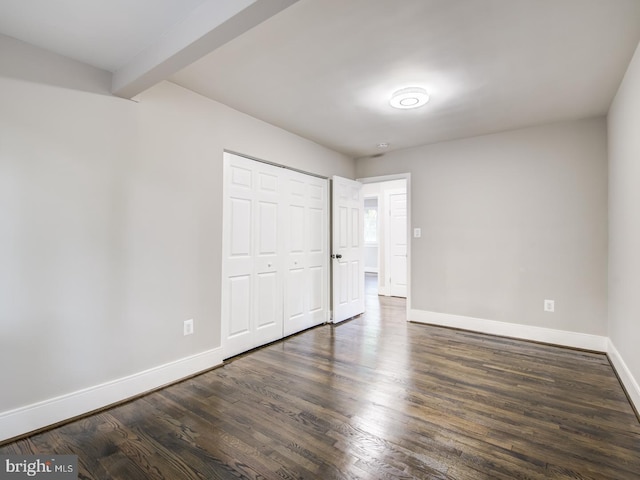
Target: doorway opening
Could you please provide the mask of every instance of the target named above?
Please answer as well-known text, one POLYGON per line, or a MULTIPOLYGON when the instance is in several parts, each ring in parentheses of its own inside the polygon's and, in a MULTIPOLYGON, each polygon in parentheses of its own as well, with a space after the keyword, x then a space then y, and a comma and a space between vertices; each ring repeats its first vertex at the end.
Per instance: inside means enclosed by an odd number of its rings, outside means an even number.
POLYGON ((409 187, 410 177, 408 173, 399 175, 358 179, 363 183, 364 211, 364 265, 369 279, 377 275, 378 295, 402 297, 407 298, 409 294, 410 262, 409 213, 409 187))

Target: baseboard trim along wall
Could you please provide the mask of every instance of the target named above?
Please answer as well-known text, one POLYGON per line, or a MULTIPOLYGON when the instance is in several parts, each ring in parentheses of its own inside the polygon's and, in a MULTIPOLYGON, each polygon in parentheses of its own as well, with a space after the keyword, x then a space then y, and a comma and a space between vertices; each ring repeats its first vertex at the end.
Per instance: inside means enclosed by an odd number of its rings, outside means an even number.
POLYGON ((621 356, 609 338, 607 353, 608 357, 625 389, 630 400, 634 406, 637 412, 640 412, 640 386, 634 377, 621 356))
POLYGON ((608 337, 532 326, 523 325, 471 317, 440 313, 413 309, 408 311, 408 319, 415 322, 455 328, 489 334, 540 342, 569 347, 606 353, 619 378, 628 394, 629 399, 636 410, 640 412, 640 387, 613 344, 608 337))
POLYGON ((0 441, 16 437, 105 407, 153 390, 222 364, 223 360, 223 350, 219 347, 124 377, 12 410, 0 413, 0 441))
POLYGON ((517 324, 471 317, 426 311, 413 309, 409 313, 409 320, 417 322, 462 329, 495 335, 534 341, 606 353, 609 338, 602 336, 517 324))
MULTIPOLYGON (((0 413, 0 442, 115 404, 217 366, 223 364, 223 349, 219 347, 156 367, 125 377, 16 409, 0 413)), ((455 328, 489 334, 517 338, 606 353, 617 373, 636 411, 640 411, 640 387, 617 350, 608 337, 530 326, 477 318, 411 309, 408 313, 408 319, 415 322, 455 328)))

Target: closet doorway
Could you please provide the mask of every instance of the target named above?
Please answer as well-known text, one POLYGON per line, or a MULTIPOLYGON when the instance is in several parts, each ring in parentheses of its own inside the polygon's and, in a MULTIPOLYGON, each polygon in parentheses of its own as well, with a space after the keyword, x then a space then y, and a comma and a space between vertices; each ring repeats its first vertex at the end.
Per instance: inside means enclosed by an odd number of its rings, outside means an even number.
POLYGON ((225 151, 224 159, 222 291, 221 308, 223 358, 227 358, 322 323, 328 321, 329 262, 328 241, 328 180, 259 161, 225 151))

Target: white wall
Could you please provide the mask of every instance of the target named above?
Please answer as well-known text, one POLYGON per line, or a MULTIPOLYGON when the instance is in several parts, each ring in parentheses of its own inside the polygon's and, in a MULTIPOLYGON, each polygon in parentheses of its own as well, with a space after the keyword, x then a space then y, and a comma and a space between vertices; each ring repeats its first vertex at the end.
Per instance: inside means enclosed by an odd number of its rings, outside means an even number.
MULTIPOLYGON (((228 149, 322 175, 355 176, 353 160, 169 83, 160 84, 140 96, 139 103, 76 89, 73 82, 65 86, 62 74, 51 86, 34 80, 33 75, 21 80, 14 70, 5 76, 0 63, 0 320, 0 362, 4 370, 0 401, 0 440, 78 413, 83 409, 137 393, 133 376, 143 373, 149 388, 171 379, 158 374, 157 368, 205 352, 215 352, 200 367, 212 362, 220 345, 220 285, 223 149, 228 149), (76 403, 58 417, 51 399, 89 388, 88 397, 99 384, 105 388, 90 401, 76 403), (182 336, 183 320, 195 318, 195 335, 182 336), (103 384, 123 380, 130 379, 127 389, 103 384)), ((52 56, 49 66, 65 68, 66 61, 52 56)), ((175 378, 195 368, 192 364, 175 373, 175 378)), ((47 56, 40 50, 35 59, 47 56)), ((5 53, 12 46, 3 43, 5 53)))
POLYGON ((640 323, 640 49, 639 45, 608 113, 609 165, 609 335, 613 347, 610 355, 637 407, 640 408, 640 323))
MULTIPOLYGON (((412 307, 420 320, 437 318, 433 314, 446 314, 466 328, 485 330, 485 319, 535 328, 537 333, 558 330, 586 334, 587 346, 593 341, 600 344, 607 332, 606 270, 607 266, 607 148, 605 119, 599 118, 548 125, 395 151, 378 158, 365 158, 357 160, 357 177, 365 177, 410 172, 412 176, 412 227, 422 227, 422 239, 412 239, 411 291, 412 307), (543 312, 543 299, 555 299, 557 310, 553 314, 543 312)), ((517 332, 493 331, 517 336, 517 332)))
POLYGON ((111 73, 68 58, 47 51, 5 35, 0 34, 0 57, 1 61, 0 72, 1 76, 51 85, 107 95, 111 95, 111 73))

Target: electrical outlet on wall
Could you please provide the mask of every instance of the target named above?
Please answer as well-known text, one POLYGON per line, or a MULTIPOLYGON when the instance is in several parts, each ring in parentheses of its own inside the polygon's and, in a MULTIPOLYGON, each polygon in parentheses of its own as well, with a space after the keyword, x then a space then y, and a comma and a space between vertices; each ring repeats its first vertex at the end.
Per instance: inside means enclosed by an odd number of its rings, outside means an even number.
POLYGON ((547 312, 554 312, 555 308, 555 301, 553 300, 549 300, 545 299, 544 302, 544 311, 547 312))
POLYGON ((183 335, 185 336, 190 335, 194 333, 194 319, 184 320, 183 331, 183 335))

